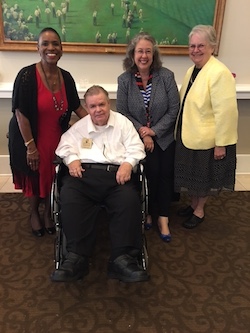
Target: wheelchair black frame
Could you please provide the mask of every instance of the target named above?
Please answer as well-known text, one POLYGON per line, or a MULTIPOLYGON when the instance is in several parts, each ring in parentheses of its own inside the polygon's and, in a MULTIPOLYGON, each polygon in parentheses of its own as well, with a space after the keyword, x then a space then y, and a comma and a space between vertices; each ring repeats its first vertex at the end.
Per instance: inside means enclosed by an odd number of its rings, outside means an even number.
MULTIPOLYGON (((51 217, 55 224, 56 230, 56 234, 54 250, 54 255, 55 269, 59 269, 60 266, 67 252, 66 247, 66 240, 63 231, 60 219, 60 189, 59 181, 61 181, 60 177, 60 173, 63 165, 62 161, 61 163, 57 164, 55 168, 55 174, 54 179, 52 184, 51 195, 51 217)), ((144 270, 146 270, 148 266, 148 256, 147 245, 144 226, 146 222, 147 215, 148 209, 148 190, 147 181, 144 168, 144 161, 141 161, 137 166, 136 172, 138 176, 141 186, 140 190, 142 217, 142 231, 143 245, 141 253, 139 255, 138 259, 140 263, 144 270)))

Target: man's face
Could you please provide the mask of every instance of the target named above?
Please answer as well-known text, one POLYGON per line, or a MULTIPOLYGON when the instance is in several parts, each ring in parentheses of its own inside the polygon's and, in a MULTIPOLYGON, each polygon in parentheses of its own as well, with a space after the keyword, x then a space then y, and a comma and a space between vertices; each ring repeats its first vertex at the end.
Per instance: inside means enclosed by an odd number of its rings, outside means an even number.
POLYGON ((102 92, 99 93, 99 94, 87 96, 85 102, 86 108, 94 124, 100 126, 106 125, 108 121, 110 113, 110 103, 106 95, 102 92))

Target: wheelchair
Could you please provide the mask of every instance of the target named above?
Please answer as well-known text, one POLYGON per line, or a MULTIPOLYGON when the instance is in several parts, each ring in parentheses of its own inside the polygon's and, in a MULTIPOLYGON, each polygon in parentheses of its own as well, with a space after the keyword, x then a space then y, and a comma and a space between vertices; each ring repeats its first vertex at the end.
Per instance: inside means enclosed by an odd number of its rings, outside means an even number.
MULTIPOLYGON (((66 172, 68 172, 67 168, 61 161, 57 161, 56 164, 54 180, 53 180, 51 192, 51 218, 54 222, 56 230, 56 235, 54 247, 54 256, 55 270, 59 269, 65 258, 67 254, 66 243, 66 238, 62 226, 61 218, 60 191, 61 187, 62 179, 66 172)), ((142 249, 137 258, 138 262, 144 270, 147 270, 148 264, 148 255, 146 238, 144 228, 146 222, 148 205, 148 191, 147 180, 145 175, 144 166, 144 161, 141 161, 135 168, 133 171, 133 179, 135 183, 141 203, 142 223, 141 229, 142 231, 142 249)), ((105 205, 101 207, 105 210, 105 205)))

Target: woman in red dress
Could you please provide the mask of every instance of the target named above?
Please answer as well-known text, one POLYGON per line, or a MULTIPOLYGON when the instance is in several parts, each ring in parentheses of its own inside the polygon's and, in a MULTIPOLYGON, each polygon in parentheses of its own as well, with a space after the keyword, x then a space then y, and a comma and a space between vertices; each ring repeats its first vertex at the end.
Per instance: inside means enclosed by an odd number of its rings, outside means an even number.
POLYGON ((16 189, 22 189, 24 195, 29 198, 31 209, 30 220, 32 232, 35 236, 40 237, 44 235, 45 231, 49 234, 53 234, 56 230, 50 217, 50 192, 55 170, 53 162, 55 158, 55 150, 62 134, 67 128, 73 110, 80 118, 87 114, 81 104, 76 88, 74 80, 70 73, 58 67, 57 64, 62 55, 62 46, 59 34, 52 28, 49 27, 42 30, 39 34, 37 48, 41 57, 41 61, 21 69, 16 78, 14 84, 12 103, 12 108, 13 116, 10 122, 9 129, 9 141, 10 163, 13 175, 13 181, 16 189), (43 218, 41 218, 39 208, 42 201, 44 202, 44 207, 43 218))

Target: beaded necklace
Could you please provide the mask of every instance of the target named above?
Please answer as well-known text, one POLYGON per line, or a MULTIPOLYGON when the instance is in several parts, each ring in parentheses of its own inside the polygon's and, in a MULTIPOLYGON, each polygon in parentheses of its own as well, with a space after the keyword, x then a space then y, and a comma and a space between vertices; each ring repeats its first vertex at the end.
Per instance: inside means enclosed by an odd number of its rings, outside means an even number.
POLYGON ((62 89, 61 84, 61 80, 59 70, 58 68, 58 79, 60 90, 60 105, 59 105, 55 95, 52 88, 51 87, 48 80, 47 76, 43 67, 42 63, 41 62, 41 66, 46 82, 48 87, 52 94, 52 99, 54 103, 54 107, 56 111, 62 111, 63 109, 64 102, 63 99, 62 89))

